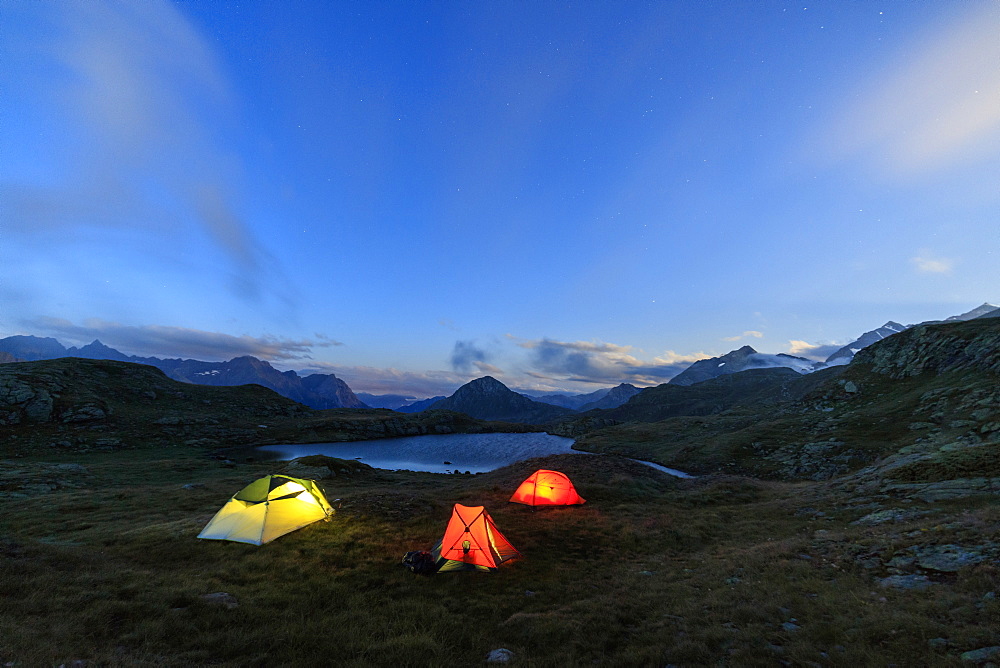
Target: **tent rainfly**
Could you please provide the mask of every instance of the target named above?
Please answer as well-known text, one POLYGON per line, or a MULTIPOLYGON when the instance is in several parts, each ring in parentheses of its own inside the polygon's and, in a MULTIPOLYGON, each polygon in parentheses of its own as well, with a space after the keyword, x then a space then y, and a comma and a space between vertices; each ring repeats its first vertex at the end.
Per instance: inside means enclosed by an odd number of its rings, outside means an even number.
POLYGON ((518 488, 509 500, 511 502, 522 503, 533 507, 582 504, 586 501, 578 494, 569 478, 562 472, 540 469, 527 478, 518 488))
POLYGON ((261 545, 318 520, 328 519, 334 511, 315 481, 280 475, 268 475, 253 482, 232 497, 203 529, 197 538, 225 540, 261 545))
POLYGON ((452 515, 442 540, 432 551, 437 560, 438 572, 469 570, 492 572, 502 563, 521 555, 498 530, 493 520, 483 506, 468 507, 455 503, 452 515))

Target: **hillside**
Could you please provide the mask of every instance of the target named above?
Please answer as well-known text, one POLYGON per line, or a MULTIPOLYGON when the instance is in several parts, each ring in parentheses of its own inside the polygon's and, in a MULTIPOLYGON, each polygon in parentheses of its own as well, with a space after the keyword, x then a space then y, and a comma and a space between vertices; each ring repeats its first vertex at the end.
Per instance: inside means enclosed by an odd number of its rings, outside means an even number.
POLYGON ((213 387, 175 381, 154 367, 127 362, 61 358, 53 360, 0 364, 0 455, 23 454, 46 448, 61 451, 109 450, 187 446, 218 448, 272 443, 343 441, 436 433, 500 431, 522 431, 520 426, 479 421, 458 413, 431 411, 409 417, 386 409, 352 409, 312 410, 259 385, 213 387))
POLYGON ((929 457, 946 459, 953 468, 1000 476, 1000 390, 997 383, 1000 366, 1000 319, 978 319, 965 322, 916 326, 861 350, 850 365, 828 369, 787 383, 785 401, 736 402, 720 412, 694 413, 707 405, 696 402, 680 416, 675 408, 691 406, 676 398, 677 393, 653 387, 646 396, 664 399, 644 407, 641 394, 619 410, 618 419, 647 420, 601 426, 578 437, 579 448, 628 454, 684 470, 704 472, 721 470, 784 478, 830 479, 898 454, 910 455, 919 452, 929 457), (628 408, 637 399, 642 409, 628 408))

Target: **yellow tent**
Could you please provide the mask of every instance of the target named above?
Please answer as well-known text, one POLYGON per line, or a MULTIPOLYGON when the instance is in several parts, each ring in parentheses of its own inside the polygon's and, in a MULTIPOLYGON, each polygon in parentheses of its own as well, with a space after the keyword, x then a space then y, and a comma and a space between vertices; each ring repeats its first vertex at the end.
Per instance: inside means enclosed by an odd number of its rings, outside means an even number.
POLYGON ((282 475, 269 475, 255 481, 233 496, 203 529, 197 538, 225 540, 261 545, 318 520, 327 519, 334 511, 315 481, 295 478, 282 475))

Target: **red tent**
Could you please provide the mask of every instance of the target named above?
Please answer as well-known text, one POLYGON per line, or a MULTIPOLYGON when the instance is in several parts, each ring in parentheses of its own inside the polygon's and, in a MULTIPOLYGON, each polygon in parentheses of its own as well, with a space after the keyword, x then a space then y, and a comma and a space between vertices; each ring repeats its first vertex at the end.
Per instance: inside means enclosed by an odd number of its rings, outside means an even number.
POLYGON ((434 551, 438 557, 439 572, 466 570, 495 571, 500 564, 521 555, 498 530, 493 520, 483 506, 468 507, 455 503, 452 515, 441 542, 434 551))
POLYGON ((579 496, 569 478, 561 472, 541 469, 535 472, 524 481, 513 494, 509 501, 534 506, 548 506, 582 504, 586 501, 579 496))

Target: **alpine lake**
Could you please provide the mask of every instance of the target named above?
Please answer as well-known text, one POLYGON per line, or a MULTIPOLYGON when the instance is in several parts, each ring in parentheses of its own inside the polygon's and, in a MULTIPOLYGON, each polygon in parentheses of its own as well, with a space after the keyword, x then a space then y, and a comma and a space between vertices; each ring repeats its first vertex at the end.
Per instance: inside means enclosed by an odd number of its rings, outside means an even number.
MULTIPOLYGON (((405 470, 438 473, 484 473, 531 458, 565 454, 589 455, 590 453, 573 449, 575 440, 542 432, 528 433, 501 433, 426 435, 351 442, 267 445, 254 448, 257 461, 284 461, 312 455, 323 455, 336 458, 358 460, 375 468, 391 470, 405 470)), ((685 473, 649 462, 642 463, 679 477, 690 477, 685 473)))

